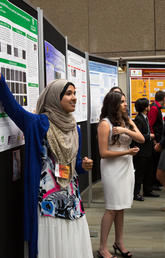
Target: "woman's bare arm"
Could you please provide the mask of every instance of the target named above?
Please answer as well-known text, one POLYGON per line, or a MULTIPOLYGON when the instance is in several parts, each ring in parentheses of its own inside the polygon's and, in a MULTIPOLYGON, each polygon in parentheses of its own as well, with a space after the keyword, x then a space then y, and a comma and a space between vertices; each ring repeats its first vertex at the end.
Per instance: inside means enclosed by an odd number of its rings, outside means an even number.
POLYGON ((133 127, 134 131, 133 131, 129 129, 124 127, 120 127, 118 126, 113 128, 113 134, 115 135, 124 133, 128 135, 135 141, 139 143, 143 143, 145 142, 145 138, 144 137, 139 130, 133 121, 130 118, 129 122, 133 127))

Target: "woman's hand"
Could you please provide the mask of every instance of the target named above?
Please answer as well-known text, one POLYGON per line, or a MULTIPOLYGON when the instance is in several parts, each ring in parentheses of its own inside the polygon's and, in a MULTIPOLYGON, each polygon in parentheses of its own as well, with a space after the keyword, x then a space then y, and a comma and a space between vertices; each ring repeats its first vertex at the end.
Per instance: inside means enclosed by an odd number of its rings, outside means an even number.
POLYGON ((135 146, 135 147, 129 149, 129 154, 133 156, 137 154, 138 153, 140 149, 139 148, 135 146))
POLYGON ((113 135, 122 134, 127 132, 128 130, 129 129, 119 126, 115 127, 114 126, 112 130, 113 134, 113 135))
POLYGON ((82 168, 87 171, 91 170, 93 166, 93 160, 86 157, 84 157, 82 161, 82 168))
POLYGON ((150 133, 150 138, 153 139, 155 138, 155 135, 152 133, 150 133))
POLYGON ((156 143, 154 147, 154 150, 158 152, 161 152, 162 148, 160 144, 158 143, 156 143))

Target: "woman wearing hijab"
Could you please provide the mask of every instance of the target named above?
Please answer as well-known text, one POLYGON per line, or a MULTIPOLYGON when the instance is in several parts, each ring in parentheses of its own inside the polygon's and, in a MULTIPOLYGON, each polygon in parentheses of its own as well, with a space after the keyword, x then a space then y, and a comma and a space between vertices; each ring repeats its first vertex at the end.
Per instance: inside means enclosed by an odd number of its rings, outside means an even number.
POLYGON ((78 179, 77 173, 81 173, 92 168, 92 160, 85 157, 82 161, 80 157, 80 150, 81 144, 80 131, 76 124, 75 120, 71 113, 75 110, 76 100, 74 84, 62 79, 54 81, 47 86, 40 96, 37 105, 37 114, 32 114, 21 107, 16 101, 10 91, 2 75, 0 81, 0 100, 2 101, 5 111, 9 116, 23 132, 25 137, 25 165, 24 178, 25 182, 24 187, 24 227, 25 241, 28 241, 29 247, 29 258, 67 258, 84 257, 91 258, 93 257, 88 227, 83 207, 79 190, 78 179))

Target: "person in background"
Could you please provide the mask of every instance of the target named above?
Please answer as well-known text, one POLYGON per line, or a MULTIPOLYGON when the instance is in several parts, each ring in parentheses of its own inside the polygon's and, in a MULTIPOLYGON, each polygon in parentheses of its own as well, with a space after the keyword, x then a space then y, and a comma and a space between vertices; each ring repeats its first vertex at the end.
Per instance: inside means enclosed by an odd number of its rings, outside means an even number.
POLYGON ((134 196, 134 200, 140 201, 144 201, 143 195, 140 195, 141 185, 142 183, 143 185, 143 190, 144 196, 149 196, 156 197, 160 196, 153 192, 152 191, 153 166, 152 158, 153 144, 154 134, 150 133, 149 122, 148 123, 147 113, 149 112, 150 108, 148 99, 144 98, 139 98, 135 103, 135 108, 138 113, 134 120, 135 123, 137 127, 144 137, 146 142, 142 143, 138 143, 134 141, 132 142, 131 146, 135 146, 139 147, 139 152, 133 157, 133 161, 135 170, 135 181, 134 196))
POLYGON ((132 257, 132 254, 125 248, 123 238, 124 209, 131 207, 133 201, 134 181, 134 171, 132 157, 138 153, 139 149, 138 147, 129 148, 132 139, 143 144, 144 138, 132 120, 128 116, 126 111, 127 105, 125 95, 119 92, 108 92, 104 99, 100 117, 100 122, 98 126, 98 136, 99 150, 101 158, 101 178, 103 186, 105 202, 105 212, 102 219, 101 226, 100 247, 97 253, 97 257, 109 258, 114 257, 109 252, 107 245, 107 240, 113 222, 115 227, 115 241, 113 246, 115 254, 118 250, 123 257, 132 257))
POLYGON ((111 88, 109 92, 118 92, 123 93, 122 89, 120 87, 116 86, 115 86, 111 88))
POLYGON ((3 76, 1 74, 0 83, 0 99, 3 104, 5 111, 9 116, 23 132, 25 137, 25 160, 24 183, 24 234, 25 241, 28 241, 29 247, 29 258, 82 258, 86 257, 91 258, 93 257, 89 231, 83 206, 81 199, 77 173, 85 173, 84 169, 88 171, 92 169, 93 161, 85 157, 82 161, 80 156, 81 140, 80 130, 77 126, 74 118, 71 113, 75 110, 76 100, 74 84, 65 80, 59 79, 52 82, 44 89, 38 100, 37 105, 36 114, 28 112, 19 105, 9 90, 7 85, 3 76))
MULTIPOLYGON (((157 91, 155 95, 155 99, 154 103, 152 103, 150 107, 150 111, 148 113, 148 117, 150 129, 151 133, 155 135, 154 142, 154 144, 159 143, 161 139, 163 130, 163 121, 161 109, 165 102, 165 92, 161 91, 157 91)), ((160 156, 160 153, 153 150, 153 190, 160 190, 159 186, 159 182, 156 179, 156 173, 159 160, 160 156)))
MULTIPOLYGON (((155 145, 154 147, 155 151, 159 152, 160 153, 160 157, 157 169, 157 173, 156 174, 158 180, 165 188, 165 124, 164 124, 162 137, 160 142, 155 145)), ((164 208, 163 210, 165 210, 164 208)))

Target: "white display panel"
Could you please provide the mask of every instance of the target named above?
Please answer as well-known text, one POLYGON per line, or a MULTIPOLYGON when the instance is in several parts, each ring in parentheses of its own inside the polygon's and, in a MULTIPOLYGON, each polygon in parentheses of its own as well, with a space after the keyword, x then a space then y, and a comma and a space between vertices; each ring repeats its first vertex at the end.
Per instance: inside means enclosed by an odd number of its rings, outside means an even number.
POLYGON ((85 58, 69 50, 68 51, 68 81, 72 82, 76 87, 76 92, 77 100, 76 109, 74 113, 72 114, 75 116, 76 122, 80 122, 88 120, 87 119, 87 77, 86 60, 85 58))
MULTIPOLYGON (((31 112, 35 112, 36 104, 39 95, 38 72, 38 35, 37 20, 19 8, 9 2, 5 0, 1 0, 0 3, 0 71, 4 76, 10 89, 18 103, 22 105, 25 109, 31 112)), ((2 105, 0 108, 0 152, 20 145, 24 143, 24 139, 23 134, 16 126, 7 116, 4 112, 2 105)))
POLYGON ((105 96, 112 87, 117 86, 118 86, 118 71, 117 66, 101 63, 93 61, 89 61, 89 65, 90 83, 90 87, 91 107, 91 116, 90 122, 93 123, 98 123, 101 111, 103 100, 105 96))

